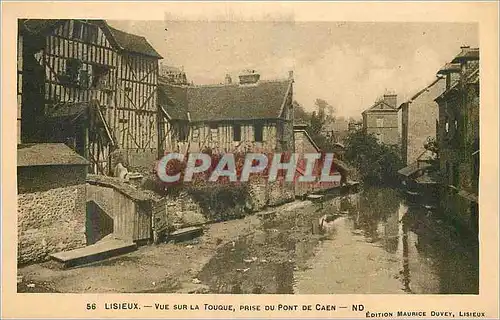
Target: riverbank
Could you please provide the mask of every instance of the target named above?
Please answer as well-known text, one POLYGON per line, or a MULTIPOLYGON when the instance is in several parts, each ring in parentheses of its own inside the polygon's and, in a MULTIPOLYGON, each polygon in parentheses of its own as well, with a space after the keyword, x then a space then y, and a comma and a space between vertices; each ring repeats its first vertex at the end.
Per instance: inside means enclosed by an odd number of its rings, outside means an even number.
POLYGON ((29 266, 18 270, 24 281, 19 286, 19 292, 127 293, 131 292, 252 294, 334 294, 338 293, 365 294, 371 293, 402 294, 477 294, 479 289, 479 261, 478 240, 465 239, 444 219, 442 214, 407 205, 399 190, 384 188, 369 188, 358 194, 344 195, 318 203, 307 201, 297 201, 237 220, 207 225, 203 236, 189 242, 170 243, 140 247, 137 251, 88 266, 66 270, 57 269, 50 263, 29 266))
MULTIPOLYGON (((281 215, 297 216, 304 212, 314 211, 315 205, 308 201, 296 201, 276 208, 271 208, 259 214, 248 216, 241 219, 207 225, 202 236, 190 241, 179 243, 165 243, 140 247, 134 252, 89 265, 71 269, 61 270, 58 265, 50 261, 45 263, 30 265, 19 269, 18 274, 22 280, 18 285, 18 292, 53 292, 76 293, 101 293, 162 292, 169 293, 176 292, 183 293, 198 292, 202 293, 210 291, 210 282, 206 286, 199 278, 206 274, 199 275, 203 268, 212 258, 216 253, 230 246, 244 238, 258 234, 268 227, 273 219, 273 212, 279 211, 281 215)), ((276 257, 272 244, 264 245, 270 255, 276 257)), ((289 260, 287 256, 278 257, 279 262, 289 260)), ((293 235, 301 232, 292 230, 293 235)), ((236 267, 232 272, 239 272, 236 267)), ((225 266, 224 271, 229 267, 225 266)))

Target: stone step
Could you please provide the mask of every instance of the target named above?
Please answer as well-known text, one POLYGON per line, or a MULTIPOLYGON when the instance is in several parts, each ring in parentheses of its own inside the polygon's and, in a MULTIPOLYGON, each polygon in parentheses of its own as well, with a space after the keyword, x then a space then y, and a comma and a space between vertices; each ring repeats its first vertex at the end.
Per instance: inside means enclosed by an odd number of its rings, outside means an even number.
POLYGON ((91 245, 82 248, 51 254, 50 258, 62 264, 64 268, 74 267, 87 264, 130 252, 136 250, 137 246, 134 242, 117 239, 108 239, 110 240, 101 241, 91 245))
POLYGON ((182 228, 175 231, 169 234, 167 239, 170 240, 177 242, 189 240, 200 236, 203 232, 203 228, 201 227, 189 227, 185 228, 182 228))

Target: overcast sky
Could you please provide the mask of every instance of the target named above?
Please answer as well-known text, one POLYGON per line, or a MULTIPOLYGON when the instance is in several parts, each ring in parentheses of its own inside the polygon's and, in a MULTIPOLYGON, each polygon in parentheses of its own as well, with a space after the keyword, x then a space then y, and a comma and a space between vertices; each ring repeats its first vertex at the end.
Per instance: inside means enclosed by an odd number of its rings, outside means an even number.
POLYGON ((125 31, 144 36, 164 58, 162 62, 172 66, 182 66, 188 78, 196 84, 223 83, 225 74, 230 73, 235 81, 240 71, 249 68, 257 70, 263 79, 287 78, 289 70, 293 70, 295 78, 294 98, 308 110, 313 110, 315 98, 325 99, 336 108, 339 116, 359 118, 362 111, 371 106, 375 99, 387 90, 398 93, 398 102, 402 102, 433 80, 438 69, 460 52, 460 45, 479 46, 477 24, 437 23, 393 23, 327 22, 252 22, 166 21, 108 21, 111 25, 125 31))

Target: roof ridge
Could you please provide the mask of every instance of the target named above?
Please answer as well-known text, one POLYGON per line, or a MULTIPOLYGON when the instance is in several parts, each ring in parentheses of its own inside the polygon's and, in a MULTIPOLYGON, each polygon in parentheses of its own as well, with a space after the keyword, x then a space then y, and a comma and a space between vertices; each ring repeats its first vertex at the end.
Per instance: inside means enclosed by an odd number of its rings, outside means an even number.
POLYGON ((414 101, 416 99, 423 93, 438 83, 439 81, 445 79, 442 77, 436 77, 431 83, 420 90, 409 99, 402 103, 397 109, 399 110, 404 103, 410 103, 414 101))
POLYGON ((214 87, 252 87, 260 85, 258 84, 277 83, 288 83, 292 80, 284 79, 269 79, 267 80, 259 80, 259 81, 255 83, 245 84, 236 83, 226 84, 197 84, 189 86, 191 88, 196 88, 203 87, 201 88, 214 87))
POLYGON ((376 102, 369 107, 369 108, 362 112, 367 112, 371 110, 377 106, 383 103, 384 104, 390 108, 394 110, 398 110, 398 108, 397 107, 393 107, 383 100, 379 100, 381 101, 376 102))

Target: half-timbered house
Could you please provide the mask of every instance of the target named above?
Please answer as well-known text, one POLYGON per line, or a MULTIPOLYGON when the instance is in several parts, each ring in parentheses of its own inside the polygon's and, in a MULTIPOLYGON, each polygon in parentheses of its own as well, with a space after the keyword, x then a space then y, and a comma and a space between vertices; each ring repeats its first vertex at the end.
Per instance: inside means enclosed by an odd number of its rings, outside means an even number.
POLYGON ((252 151, 256 152, 293 151, 294 147, 293 136, 293 77, 292 72, 286 80, 262 81, 258 73, 251 71, 241 75, 239 83, 233 83, 226 79, 226 83, 221 85, 179 86, 160 79, 159 90, 159 106, 164 115, 160 136, 163 142, 164 151, 188 152, 199 152, 208 148, 217 152, 252 151))
POLYGON ((144 37, 130 34, 113 28, 104 20, 27 19, 19 21, 18 73, 20 98, 18 103, 19 107, 20 141, 25 142, 64 142, 90 161, 92 173, 108 174, 112 165, 110 154, 115 150, 122 151, 130 167, 150 166, 158 155, 158 113, 157 94, 158 60, 162 58, 144 37))

